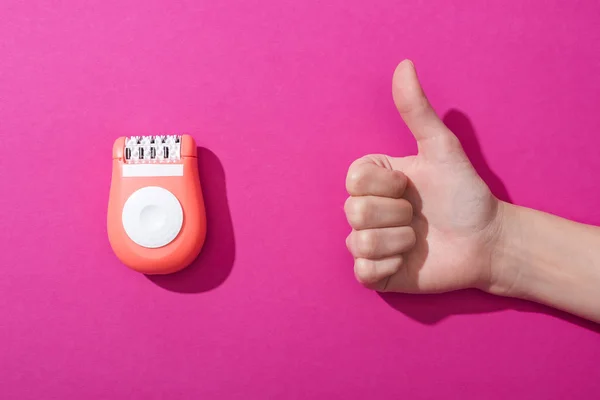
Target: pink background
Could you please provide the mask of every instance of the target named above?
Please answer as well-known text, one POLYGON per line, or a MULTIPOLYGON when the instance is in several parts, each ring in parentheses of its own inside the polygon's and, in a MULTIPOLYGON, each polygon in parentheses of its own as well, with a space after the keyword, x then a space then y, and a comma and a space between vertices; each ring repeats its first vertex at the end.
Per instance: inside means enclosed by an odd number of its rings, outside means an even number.
POLYGON ((412 154, 417 146, 394 109, 389 88, 394 66, 405 57, 414 59, 431 102, 462 139, 473 161, 499 196, 587 223, 600 224, 599 194, 600 4, 596 1, 363 1, 355 0, 85 1, 3 1, 0 5, 0 192, 0 399, 248 399, 403 398, 528 399, 591 398, 600 396, 599 327, 543 307, 469 291, 437 296, 381 296, 360 287, 353 277, 352 260, 343 243, 349 231, 343 212, 345 171, 352 160, 366 153, 412 154), (202 147, 200 164, 209 215, 209 235, 204 252, 194 265, 178 275, 149 279, 122 266, 110 250, 105 225, 112 141, 119 135, 190 132, 202 147))

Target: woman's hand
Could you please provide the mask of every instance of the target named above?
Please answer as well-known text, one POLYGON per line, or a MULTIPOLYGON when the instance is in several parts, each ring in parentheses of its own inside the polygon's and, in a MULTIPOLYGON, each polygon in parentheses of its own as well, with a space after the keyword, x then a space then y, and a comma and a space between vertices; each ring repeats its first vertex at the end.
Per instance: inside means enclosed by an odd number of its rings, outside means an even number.
POLYGON ((347 218, 353 230, 347 239, 347 246, 355 258, 355 276, 363 285, 376 290, 414 293, 440 292, 473 287, 490 287, 493 275, 491 269, 494 250, 499 237, 501 216, 501 203, 493 195, 472 166, 455 135, 444 125, 430 105, 420 85, 412 61, 402 61, 393 75, 393 98, 400 115, 418 142, 418 155, 398 158, 386 155, 368 155, 357 160, 350 166, 347 177, 347 189, 350 195, 345 205, 347 218))

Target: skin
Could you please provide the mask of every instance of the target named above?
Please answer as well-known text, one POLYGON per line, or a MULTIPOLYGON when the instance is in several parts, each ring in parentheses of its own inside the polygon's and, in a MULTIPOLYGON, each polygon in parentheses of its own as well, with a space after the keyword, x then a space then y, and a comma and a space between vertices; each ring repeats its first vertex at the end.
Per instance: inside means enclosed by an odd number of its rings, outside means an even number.
POLYGON ((345 241, 354 258, 354 271, 357 280, 367 288, 382 292, 436 293, 468 288, 475 288, 497 295, 516 297, 539 302, 600 323, 600 229, 503 202, 495 197, 473 167, 459 141, 435 113, 421 87, 413 62, 406 60, 398 65, 393 76, 392 92, 395 105, 418 144, 418 155, 398 158, 380 154, 367 155, 353 162, 348 170, 346 185, 349 196, 345 204, 345 212, 352 231, 345 241))

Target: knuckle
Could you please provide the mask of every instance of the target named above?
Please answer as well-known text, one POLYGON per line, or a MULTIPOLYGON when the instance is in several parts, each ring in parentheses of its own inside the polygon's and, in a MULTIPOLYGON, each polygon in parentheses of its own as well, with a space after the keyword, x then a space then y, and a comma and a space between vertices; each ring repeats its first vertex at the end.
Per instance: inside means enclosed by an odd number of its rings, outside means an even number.
POLYGON ((346 238, 345 242, 346 246, 349 251, 352 251, 352 233, 350 233, 346 238))
POLYGON ((359 253, 365 258, 372 258, 377 255, 378 241, 377 234, 373 231, 362 231, 358 233, 357 244, 359 253))
POLYGON ((357 280, 362 284, 368 284, 373 282, 376 278, 376 274, 374 262, 362 258, 360 258, 355 261, 355 275, 357 280))
POLYGON ((359 165, 350 168, 347 176, 346 184, 346 188, 349 193, 352 194, 360 193, 362 189, 365 185, 366 176, 364 168, 359 165))
POLYGON ((354 198, 352 197, 348 197, 345 202, 344 205, 344 211, 347 216, 349 216, 352 212, 352 203, 354 200, 354 198))
POLYGON ((369 213, 370 208, 368 200, 364 198, 350 198, 346 203, 346 212, 347 218, 351 226, 356 229, 359 229, 366 226, 368 223, 370 211, 369 213))
POLYGON ((355 258, 359 257, 360 253, 359 248, 357 231, 353 231, 347 236, 346 241, 346 246, 348 250, 355 258))

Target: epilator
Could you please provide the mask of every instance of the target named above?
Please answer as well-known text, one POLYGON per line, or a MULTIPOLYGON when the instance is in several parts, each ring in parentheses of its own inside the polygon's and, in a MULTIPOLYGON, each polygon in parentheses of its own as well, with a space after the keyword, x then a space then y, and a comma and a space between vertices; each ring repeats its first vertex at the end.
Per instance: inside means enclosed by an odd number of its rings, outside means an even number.
POLYGON ((107 225, 110 244, 119 260, 133 270, 146 274, 166 274, 178 271, 189 265, 200 253, 206 237, 206 216, 198 168, 196 143, 190 135, 170 135, 166 136, 135 136, 117 138, 113 147, 112 176, 109 199, 107 225))

